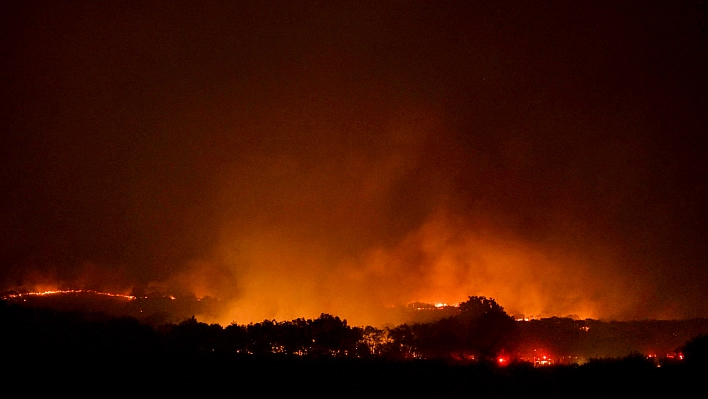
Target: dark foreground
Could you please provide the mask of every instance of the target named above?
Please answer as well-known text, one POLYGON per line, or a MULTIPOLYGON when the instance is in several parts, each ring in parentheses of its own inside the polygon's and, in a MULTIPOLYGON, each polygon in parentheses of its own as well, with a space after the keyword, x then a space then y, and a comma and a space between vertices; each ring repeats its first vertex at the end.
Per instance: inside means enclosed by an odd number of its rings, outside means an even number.
POLYGON ((523 364, 500 367, 488 364, 455 365, 440 361, 385 361, 378 359, 297 358, 290 356, 216 358, 208 356, 188 357, 169 356, 158 358, 117 359, 96 355, 84 357, 20 359, 3 375, 9 386, 20 381, 33 381, 37 383, 21 384, 25 392, 34 394, 68 392, 81 397, 107 393, 144 396, 225 395, 230 397, 260 395, 333 397, 345 395, 387 396, 476 397, 521 397, 540 394, 544 397, 603 397, 623 395, 650 397, 694 397, 704 390, 705 369, 683 365, 658 367, 631 360, 591 363, 580 366, 561 366, 538 368, 523 364))
MULTIPOLYGON (((323 345, 339 331, 350 332, 350 328, 333 317, 302 322, 304 326, 279 339, 295 337, 298 331, 314 328, 308 355, 271 353, 274 330, 255 325, 245 328, 210 326, 190 320, 158 330, 129 318, 107 318, 103 316, 61 312, 45 309, 30 309, 0 303, 0 354, 2 382, 6 392, 16 391, 31 396, 69 394, 75 397, 103 396, 158 397, 212 396, 321 397, 356 396, 377 397, 541 397, 702 397, 708 369, 705 362, 708 338, 703 337, 684 347, 687 361, 659 364, 638 353, 620 358, 592 360, 586 364, 538 367, 522 362, 501 366, 492 362, 477 361, 464 364, 450 360, 395 359, 369 355, 367 350, 360 353, 336 351, 323 345), (257 328, 258 334, 232 337, 224 342, 211 341, 213 337, 227 338, 226 332, 248 332, 257 328), (245 339, 249 354, 242 353, 242 345, 232 345, 245 339), (264 352, 255 352, 266 343, 264 352), (212 329, 220 334, 209 334, 212 329)), ((348 335, 343 333, 342 340, 328 344, 342 345, 348 335)))

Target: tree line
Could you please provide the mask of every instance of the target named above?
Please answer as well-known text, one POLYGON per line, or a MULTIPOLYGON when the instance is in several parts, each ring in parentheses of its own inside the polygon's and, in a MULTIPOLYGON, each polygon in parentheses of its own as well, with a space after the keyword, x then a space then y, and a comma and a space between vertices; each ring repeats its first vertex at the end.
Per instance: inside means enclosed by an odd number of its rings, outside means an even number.
MULTIPOLYGON (((502 357, 521 359, 520 353, 527 352, 538 342, 547 341, 546 348, 561 356, 583 348, 594 348, 594 342, 605 340, 616 326, 611 323, 554 318, 531 322, 516 322, 494 299, 472 296, 457 306, 457 312, 452 316, 428 323, 403 324, 392 328, 355 327, 336 316, 323 314, 314 319, 299 318, 291 321, 265 320, 259 323, 222 325, 199 322, 194 316, 181 322, 164 324, 156 327, 144 324, 131 317, 112 317, 96 313, 63 312, 44 308, 28 308, 0 301, 0 312, 5 338, 1 344, 6 358, 36 358, 49 356, 98 358, 108 356, 118 359, 149 356, 160 357, 169 356, 195 358, 220 357, 285 357, 405 360, 414 359, 441 359, 463 361, 494 361, 502 357)), ((702 341, 697 338, 686 346, 687 355, 693 359, 705 358, 700 350, 702 341)), ((655 329, 658 336, 669 336, 668 324, 645 324, 655 329)), ((628 331, 646 335, 647 330, 630 323, 628 331)), ((615 332, 616 337, 624 336, 615 332)))
POLYGON ((111 317, 96 313, 88 314, 53 310, 45 308, 27 308, 4 302, 0 305, 1 317, 5 326, 5 352, 19 356, 45 354, 71 355, 111 354, 120 356, 167 353, 194 356, 276 355, 345 357, 360 358, 380 357, 391 359, 431 358, 448 356, 452 352, 478 356, 491 356, 508 347, 514 331, 514 321, 494 300, 481 297, 472 297, 460 304, 458 315, 433 322, 398 326, 394 328, 354 327, 339 317, 323 313, 316 319, 299 318, 291 321, 266 320, 245 325, 233 323, 227 326, 200 322, 193 316, 181 322, 152 327, 130 317, 111 317))

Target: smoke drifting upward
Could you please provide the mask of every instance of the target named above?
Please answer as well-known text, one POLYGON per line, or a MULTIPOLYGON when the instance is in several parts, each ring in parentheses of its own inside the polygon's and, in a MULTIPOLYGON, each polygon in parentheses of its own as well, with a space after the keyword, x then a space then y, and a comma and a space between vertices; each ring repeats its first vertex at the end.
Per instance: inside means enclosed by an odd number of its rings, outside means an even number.
POLYGON ((612 2, 587 6, 451 2, 443 5, 411 2, 364 6, 302 3, 292 4, 141 4, 64 2, 60 4, 5 4, 0 17, 7 43, 2 55, 3 103, 1 144, 0 282, 4 288, 61 285, 101 290, 154 290, 219 298, 223 306, 209 321, 242 322, 336 314, 355 324, 393 322, 385 307, 416 301, 456 303, 472 295, 492 296, 511 313, 610 318, 677 318, 708 316, 705 212, 707 171, 704 154, 708 104, 706 10, 692 4, 618 6, 612 2))

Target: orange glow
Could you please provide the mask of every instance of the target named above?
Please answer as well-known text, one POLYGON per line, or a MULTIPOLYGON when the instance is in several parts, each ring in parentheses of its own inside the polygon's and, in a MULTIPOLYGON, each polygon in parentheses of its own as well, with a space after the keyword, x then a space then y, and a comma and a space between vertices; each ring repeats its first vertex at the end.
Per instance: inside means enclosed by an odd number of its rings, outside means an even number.
POLYGON ((376 247, 356 256, 339 259, 331 257, 330 250, 317 243, 296 239, 286 231, 251 232, 249 238, 225 238, 210 267, 208 261, 199 262, 193 272, 186 273, 175 285, 198 283, 202 294, 225 300, 224 310, 207 321, 227 324, 233 321, 254 322, 266 319, 288 320, 300 317, 315 317, 323 312, 338 315, 354 325, 381 325, 405 322, 384 305, 401 305, 417 301, 434 304, 438 307, 463 301, 473 294, 493 298, 511 314, 524 314, 529 319, 572 314, 579 318, 596 318, 622 314, 634 306, 632 298, 642 298, 634 293, 637 287, 615 275, 605 265, 613 261, 599 256, 589 259, 548 246, 527 244, 514 238, 474 232, 460 225, 446 212, 430 215, 427 222, 406 236, 396 246, 376 247), (201 271, 218 275, 219 269, 228 279, 223 281, 210 277, 190 278, 201 271))
POLYGON ((631 282, 613 274, 613 260, 600 254, 591 259, 547 245, 527 243, 512 236, 472 230, 443 210, 431 214, 421 226, 404 236, 394 245, 372 247, 358 254, 345 257, 332 256, 332 250, 320 242, 297 238, 293 232, 280 228, 253 230, 245 238, 236 232, 223 231, 220 244, 209 258, 191 261, 185 269, 162 282, 149 284, 148 288, 160 292, 219 298, 219 308, 197 316, 205 322, 226 325, 234 321, 241 323, 258 322, 265 319, 290 320, 301 317, 314 318, 323 313, 335 314, 355 325, 385 326, 407 322, 405 315, 396 309, 414 301, 434 304, 439 309, 464 301, 473 294, 495 299, 510 314, 524 314, 523 320, 553 316, 575 315, 580 319, 619 316, 632 309, 643 296, 631 282))
POLYGON ((3 297, 3 299, 9 299, 20 298, 28 296, 46 296, 60 294, 87 293, 112 297, 123 298, 130 300, 135 300, 136 296, 96 291, 92 290, 46 290, 48 291, 36 292, 30 292, 15 294, 9 294, 3 297))
MULTIPOLYGON (((336 315, 354 326, 395 326, 412 318, 405 305, 416 301, 431 304, 440 315, 471 296, 491 297, 518 321, 553 317, 607 320, 681 319, 708 316, 707 213, 703 204, 708 167, 702 150, 708 85, 702 16, 694 5, 641 7, 641 19, 632 7, 550 7, 546 13, 532 6, 490 7, 473 1, 429 10, 428 2, 386 2, 381 6, 303 6, 294 1, 274 14, 269 6, 200 8, 200 18, 191 18, 192 7, 174 7, 136 19, 134 7, 94 7, 78 13, 62 5, 30 6, 15 0, 7 16, 3 73, 8 79, 0 179, 4 215, 0 224, 0 296, 9 289, 35 291, 24 295, 51 295, 60 288, 92 288, 96 294, 136 299, 124 294, 169 293, 176 309, 183 298, 209 298, 198 303, 198 320, 222 325, 336 315)), ((588 340, 596 336, 580 323, 571 328, 588 340)))
POLYGON ((540 367, 553 365, 553 361, 549 356, 543 355, 539 355, 541 356, 534 357, 534 366, 540 367))

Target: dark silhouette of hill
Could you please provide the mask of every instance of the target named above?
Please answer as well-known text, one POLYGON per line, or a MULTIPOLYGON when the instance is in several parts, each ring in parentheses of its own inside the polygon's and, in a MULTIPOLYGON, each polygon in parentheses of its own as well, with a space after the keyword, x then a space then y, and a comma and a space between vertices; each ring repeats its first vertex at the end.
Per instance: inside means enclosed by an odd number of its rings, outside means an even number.
POLYGON ((86 313, 101 313, 115 317, 131 317, 154 326, 170 323, 176 323, 190 317, 195 314, 207 314, 212 310, 218 307, 218 300, 209 297, 199 298, 192 296, 173 296, 155 292, 138 295, 121 295, 111 294, 95 291, 74 291, 70 290, 47 294, 40 294, 9 292, 1 295, 6 301, 26 307, 47 308, 63 311, 86 313))

